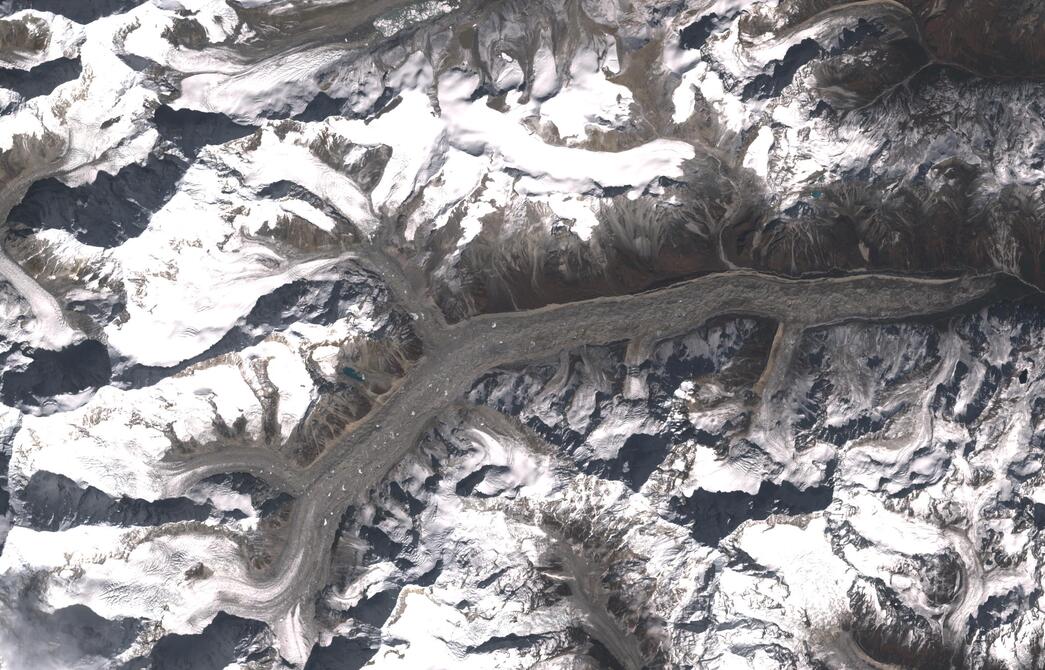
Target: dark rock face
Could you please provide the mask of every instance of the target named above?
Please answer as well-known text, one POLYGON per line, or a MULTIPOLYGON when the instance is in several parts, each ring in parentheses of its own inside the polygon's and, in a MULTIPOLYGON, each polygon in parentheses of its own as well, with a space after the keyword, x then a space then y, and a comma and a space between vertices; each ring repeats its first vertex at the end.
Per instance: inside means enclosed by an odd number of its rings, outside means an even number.
POLYGON ((272 662, 272 652, 266 636, 268 629, 263 623, 219 612, 212 622, 198 635, 167 635, 158 641, 144 664, 135 665, 131 667, 152 670, 222 670, 234 662, 272 662))
POLYGON ((2 554, 6 539, 12 520, 13 515, 10 504, 11 497, 9 476, 10 450, 9 446, 5 444, 0 444, 0 554, 2 554))
POLYGON ((931 623, 904 604, 879 580, 865 580, 854 583, 849 592, 850 604, 855 619, 852 632, 853 638, 864 652, 877 662, 935 670, 945 670, 956 666, 954 659, 949 658, 939 633, 931 623))
POLYGON ((663 435, 634 434, 628 437, 616 458, 611 461, 594 461, 586 468, 589 472, 608 479, 623 480, 633 491, 638 491, 664 460, 670 448, 671 436, 663 435))
POLYGON ((780 95, 784 88, 791 83, 796 73, 800 67, 818 57, 822 52, 821 47, 813 40, 807 39, 789 48, 781 61, 773 64, 773 74, 761 74, 745 87, 742 93, 742 100, 761 99, 767 99, 780 95))
POLYGON ((161 105, 156 110, 154 117, 155 126, 162 137, 174 143, 186 154, 195 155, 205 146, 221 144, 250 135, 256 131, 255 127, 237 123, 221 114, 185 109, 176 110, 166 105, 161 105))
POLYGON ((82 71, 82 66, 79 58, 66 58, 62 57, 39 65, 27 71, 8 68, 0 68, 0 88, 7 88, 15 91, 23 98, 27 100, 39 96, 48 94, 61 84, 77 79, 82 71))
POLYGON ((28 605, 12 613, 12 620, 2 620, 15 646, 4 651, 13 655, 4 660, 14 659, 23 664, 15 667, 28 668, 40 664, 44 667, 97 667, 128 649, 138 635, 142 624, 134 619, 107 620, 83 605, 74 605, 46 613, 28 605))
POLYGON ((71 188, 55 178, 48 178, 34 183, 10 215, 14 234, 30 234, 43 229, 64 229, 72 233, 80 242, 94 246, 111 248, 139 235, 145 230, 152 215, 174 195, 177 182, 184 175, 187 165, 176 158, 158 158, 151 156, 144 165, 132 164, 120 169, 114 176, 101 171, 93 183, 71 188))
POLYGON ((837 44, 828 51, 832 55, 837 55, 855 47, 859 45, 870 38, 881 37, 885 32, 877 25, 861 18, 857 23, 855 28, 844 28, 837 44))
POLYGON ((102 657, 110 656, 126 648, 134 638, 138 623, 130 619, 111 621, 99 616, 88 608, 80 605, 75 605, 54 611, 50 616, 57 639, 65 638, 72 648, 78 647, 84 655, 102 657))
MULTIPOLYGON (((724 266, 713 244, 687 230, 683 217, 657 209, 652 199, 628 201, 619 198, 600 213, 608 225, 596 227, 591 240, 582 240, 571 230, 561 227, 544 228, 540 225, 541 208, 524 207, 526 222, 507 227, 501 222, 488 224, 457 254, 442 238, 460 233, 455 221, 431 234, 432 262, 444 257, 454 257, 453 284, 440 282, 435 288, 435 299, 451 322, 479 313, 507 312, 537 308, 544 305, 590 299, 597 296, 633 293, 669 284, 682 278, 717 270, 724 266), (501 226, 512 230, 502 237, 501 226)), ((721 191, 731 188, 728 181, 694 166, 694 170, 710 178, 705 193, 710 199, 697 205, 720 212, 721 203, 709 200, 725 196, 721 191)), ((664 188, 686 202, 694 192, 677 183, 666 180, 664 188)), ((622 195, 604 191, 604 196, 622 195)))
POLYGON ((399 593, 399 589, 390 589, 381 592, 367 599, 345 612, 346 616, 350 617, 379 629, 388 619, 395 607, 399 593))
POLYGON ((18 522, 38 530, 57 531, 85 524, 128 526, 151 526, 181 521, 204 521, 213 512, 208 505, 201 505, 184 498, 149 501, 124 497, 115 499, 94 487, 83 488, 64 476, 44 471, 36 471, 19 495, 23 506, 18 522))
POLYGON ((349 305, 353 304, 369 292, 364 276, 350 271, 343 279, 327 282, 314 282, 299 280, 282 286, 274 291, 259 298, 254 307, 244 320, 248 329, 264 326, 274 328, 281 328, 298 321, 328 325, 345 315, 349 305))
MULTIPOLYGON (((230 473, 209 477, 201 481, 201 485, 215 485, 233 492, 250 496, 252 505, 257 509, 262 519, 279 514, 292 499, 290 495, 284 492, 280 492, 256 477, 245 473, 230 473)), ((234 432, 236 427, 232 427, 234 432)))
POLYGON ((304 110, 295 116, 295 120, 306 122, 311 122, 320 121, 333 116, 341 116, 345 114, 348 101, 344 99, 333 98, 324 92, 320 92, 310 101, 304 110))
POLYGON ((6 253, 56 298, 72 329, 92 338, 58 352, 15 347, 40 301, 13 279, 0 308, 0 551, 0 657, 12 646, 13 670, 108 668, 139 651, 121 670, 350 669, 374 666, 658 670, 731 667, 1028 670, 1045 667, 1041 567, 1045 544, 1045 301, 1023 297, 1045 287, 1045 9, 1043 0, 515 0, 476 2, 322 0, 0 0, 0 17, 27 6, 98 24, 59 35, 65 23, 32 16, 0 20, 0 55, 22 64, 69 53, 29 70, 0 69, 4 123, 48 132, 13 140, 0 154, 0 207, 8 216, 6 253), (161 249, 138 249, 158 267, 128 262, 123 252, 173 200, 198 202, 216 225, 161 249), (145 501, 90 487, 107 450, 141 457, 128 484, 105 477, 107 491, 164 490, 183 497, 145 501), (168 362, 167 342, 127 342, 176 303, 182 363, 168 362), (198 255, 223 259, 207 283, 185 282, 198 255), (239 320, 208 292, 250 291, 239 320), (198 635, 171 635, 169 621, 198 621, 224 609, 198 635), (139 164, 124 164, 144 130, 160 138, 139 164), (98 393, 78 410, 68 408, 102 384, 140 393, 98 393), (90 183, 69 187, 62 178, 102 168, 90 183), (290 283, 254 299, 272 276, 290 283), (958 300, 991 283, 975 304, 958 300), (62 450, 63 434, 85 448, 62 450))
POLYGON ((918 556, 914 558, 920 569, 919 572, 925 585, 926 594, 930 602, 936 605, 944 605, 953 601, 960 593, 962 586, 962 572, 963 568, 960 559, 954 551, 948 551, 937 554, 918 556))
POLYGON ((833 500, 833 486, 824 486, 801 490, 786 482, 779 485, 764 481, 755 495, 738 491, 724 492, 710 492, 699 489, 681 505, 680 522, 691 525, 694 537, 702 543, 715 546, 745 521, 751 519, 762 520, 773 514, 800 515, 825 509, 833 500))
POLYGON ((24 366, 6 371, 0 379, 0 398, 6 404, 13 405, 18 404, 37 405, 45 398, 97 388, 108 384, 112 370, 108 350, 97 340, 85 340, 60 351, 36 350, 28 353, 32 360, 24 366))
POLYGON ((475 489, 489 477, 494 477, 506 473, 508 469, 503 466, 497 466, 487 465, 480 468, 458 482, 455 488, 457 494, 463 496, 477 495, 481 497, 488 495, 481 492, 476 492, 475 489))
POLYGON ((680 31, 680 46, 685 49, 697 49, 701 48, 716 28, 721 18, 716 13, 711 13, 701 18, 695 22, 687 26, 680 31))
MULTIPOLYGON (((673 448, 698 436, 690 424, 670 418, 675 392, 684 381, 699 379, 717 382, 730 389, 754 382, 765 363, 774 330, 770 321, 753 320, 716 320, 686 336, 662 342, 652 357, 638 365, 626 366, 624 346, 589 347, 582 352, 572 352, 557 363, 544 361, 522 370, 495 370, 477 381, 469 396, 472 401, 524 420, 527 426, 562 453, 575 460, 580 471, 603 479, 621 481, 638 492, 663 463, 673 448), (589 442, 601 434, 605 427, 626 416, 644 416, 657 425, 659 432, 636 432, 623 438, 623 443, 614 458, 594 458, 589 453, 589 442), (646 389, 643 398, 621 399, 628 377, 641 378, 646 389), (591 402, 582 426, 578 424, 574 403, 591 402)), ((459 485, 470 492, 481 482, 499 474, 495 466, 471 473, 459 485)), ((702 439, 714 443, 726 435, 702 435, 702 439)))
POLYGON ((93 0, 86 2, 79 0, 0 0, 0 15, 5 15, 25 9, 31 9, 50 12, 64 16, 79 23, 87 23, 103 17, 128 11, 142 4, 148 0, 93 0))
POLYGON ((364 639, 353 639, 337 636, 332 641, 330 645, 325 647, 318 645, 314 647, 304 670, 358 670, 364 667, 376 652, 369 641, 364 639))
MULTIPOLYGON (((300 280, 281 286, 274 291, 259 298, 251 312, 226 333, 219 341, 202 354, 169 368, 137 365, 120 371, 116 379, 120 385, 135 388, 151 385, 194 364, 228 352, 238 351, 257 343, 270 332, 299 321, 310 323, 329 325, 347 313, 348 307, 375 290, 366 283, 366 275, 346 270, 345 278, 333 281, 314 281, 300 280)), ((382 299, 379 290, 375 297, 382 299)))
POLYGON ((987 76, 1040 78, 1045 74, 1045 8, 1033 0, 956 0, 942 5, 926 0, 904 0, 904 4, 912 10, 918 19, 928 47, 940 61, 957 63, 964 67, 987 76))
POLYGON ((311 100, 303 111, 294 116, 294 120, 306 122, 318 122, 330 117, 341 116, 348 118, 364 118, 379 114, 393 104, 396 94, 394 89, 386 87, 378 98, 366 111, 359 113, 353 109, 356 105, 356 101, 345 98, 334 98, 324 92, 320 92, 311 100))
MULTIPOLYGON (((190 165, 176 155, 159 155, 154 153, 142 164, 132 164, 122 168, 114 175, 101 172, 92 183, 71 187, 52 177, 33 183, 20 203, 12 210, 10 217, 14 234, 26 235, 45 229, 68 229, 81 243, 107 248, 118 246, 130 239, 139 236, 146 228, 153 214, 165 205, 176 192, 177 184, 190 165)), ((155 126, 165 140, 174 144, 191 161, 203 147, 226 142, 252 134, 254 128, 234 123, 223 115, 186 110, 174 110, 163 104, 154 113, 155 126)))
POLYGON ((277 199, 292 198, 306 202, 322 212, 345 227, 350 227, 351 223, 339 212, 326 201, 302 186, 286 180, 281 180, 268 185, 258 193, 259 197, 277 199))
MULTIPOLYGON (((10 462, 10 454, 8 450, 0 446, 0 517, 6 516, 10 507, 10 495, 8 475, 8 470, 10 462)), ((0 549, 2 549, 2 543, 0 543, 0 549)))

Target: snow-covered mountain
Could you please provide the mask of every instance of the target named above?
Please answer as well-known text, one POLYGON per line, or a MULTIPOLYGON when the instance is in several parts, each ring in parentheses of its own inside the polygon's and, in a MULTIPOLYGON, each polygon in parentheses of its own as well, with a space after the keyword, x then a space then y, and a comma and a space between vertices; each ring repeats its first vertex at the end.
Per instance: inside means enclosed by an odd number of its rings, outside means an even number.
POLYGON ((0 0, 0 420, 0 669, 463 668, 796 668, 1041 668, 1045 663, 1043 594, 1045 330, 1045 8, 1029 0, 0 0))

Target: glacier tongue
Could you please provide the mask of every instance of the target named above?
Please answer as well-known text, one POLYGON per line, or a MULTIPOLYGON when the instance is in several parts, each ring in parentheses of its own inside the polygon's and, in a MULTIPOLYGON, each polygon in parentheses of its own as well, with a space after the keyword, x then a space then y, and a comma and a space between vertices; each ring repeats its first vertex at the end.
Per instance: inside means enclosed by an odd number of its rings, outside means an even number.
POLYGON ((1045 527, 1042 339, 1045 334, 1045 127, 1041 126, 1045 43, 1040 3, 811 0, 0 0, 0 213, 7 225, 0 256, 0 668, 137 668, 619 668, 1042 668, 1042 531, 1045 527))

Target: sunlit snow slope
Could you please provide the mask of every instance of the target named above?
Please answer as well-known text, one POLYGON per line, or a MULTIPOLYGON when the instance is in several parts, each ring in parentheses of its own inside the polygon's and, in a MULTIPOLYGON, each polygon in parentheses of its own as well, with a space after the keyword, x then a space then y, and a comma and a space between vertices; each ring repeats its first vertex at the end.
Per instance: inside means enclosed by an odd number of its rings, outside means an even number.
POLYGON ((1045 392, 1045 8, 1026 0, 0 0, 0 626, 0 669, 434 669, 1040 668, 1044 666, 1045 392))

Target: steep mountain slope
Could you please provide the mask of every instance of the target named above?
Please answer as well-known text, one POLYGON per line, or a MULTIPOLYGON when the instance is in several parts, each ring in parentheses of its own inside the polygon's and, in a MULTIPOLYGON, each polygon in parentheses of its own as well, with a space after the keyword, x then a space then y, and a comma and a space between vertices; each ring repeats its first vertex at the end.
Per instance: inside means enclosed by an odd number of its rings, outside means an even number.
POLYGON ((1042 668, 1045 482, 1042 478, 1045 254, 1045 35, 1038 2, 940 0, 0 0, 0 571, 0 668, 546 668, 1042 668))

